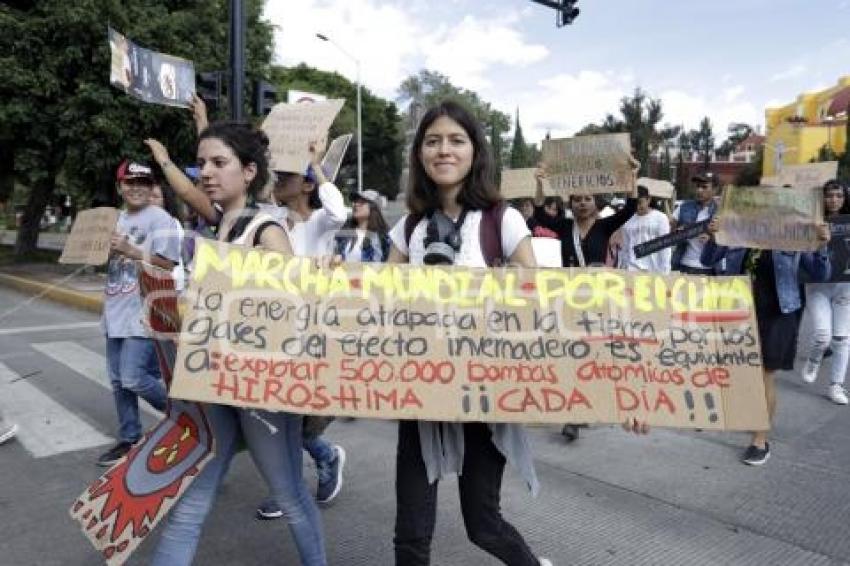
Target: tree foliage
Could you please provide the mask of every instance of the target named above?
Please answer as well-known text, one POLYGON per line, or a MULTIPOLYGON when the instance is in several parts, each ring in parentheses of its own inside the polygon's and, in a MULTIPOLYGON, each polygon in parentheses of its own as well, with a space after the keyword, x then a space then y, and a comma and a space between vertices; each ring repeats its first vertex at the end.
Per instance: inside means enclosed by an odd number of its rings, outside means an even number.
MULTIPOLYGON (((125 3, 114 0, 43 1, 0 6, 0 142, 12 150, 2 161, 11 167, 16 181, 26 187, 27 203, 15 250, 20 254, 35 250, 40 214, 57 190, 115 204, 114 170, 123 157, 148 158, 142 139, 155 136, 167 145, 178 162, 194 161, 195 137, 189 111, 139 102, 108 85, 110 56, 106 33, 108 24, 142 46, 193 60, 197 72, 226 69, 228 53, 228 2, 224 0, 195 1, 155 0, 125 3)), ((247 82, 266 74, 272 50, 272 28, 261 20, 263 0, 245 1, 247 82)))
POLYGON ((502 152, 504 143, 503 136, 510 128, 510 118, 507 114, 496 109, 488 102, 484 101, 475 92, 452 85, 447 76, 437 72, 423 69, 418 74, 407 77, 400 85, 398 91, 398 102, 408 105, 405 113, 406 123, 414 129, 419 117, 424 110, 444 100, 455 100, 469 109, 481 124, 491 143, 491 149, 497 166, 497 170, 501 170, 503 161, 502 152))
POLYGON ((734 151, 738 145, 755 132, 754 128, 748 124, 741 122, 730 123, 727 129, 727 139, 722 142, 716 149, 716 155, 728 158, 734 151))
MULTIPOLYGON (((393 199, 398 193, 401 170, 401 159, 402 143, 399 115, 395 104, 376 96, 366 88, 361 88, 364 188, 376 190, 393 199)), ((276 67, 272 68, 272 81, 282 96, 290 89, 308 91, 334 98, 345 98, 345 104, 331 129, 331 138, 348 132, 355 134, 340 172, 341 184, 348 184, 343 179, 353 180, 357 177, 356 142, 356 85, 338 73, 325 72, 302 64, 293 68, 276 67)))
POLYGON ((509 167, 512 169, 526 168, 536 166, 540 159, 540 153, 535 144, 529 144, 525 141, 519 117, 519 109, 517 112, 514 129, 514 136, 512 141, 508 158, 509 167))

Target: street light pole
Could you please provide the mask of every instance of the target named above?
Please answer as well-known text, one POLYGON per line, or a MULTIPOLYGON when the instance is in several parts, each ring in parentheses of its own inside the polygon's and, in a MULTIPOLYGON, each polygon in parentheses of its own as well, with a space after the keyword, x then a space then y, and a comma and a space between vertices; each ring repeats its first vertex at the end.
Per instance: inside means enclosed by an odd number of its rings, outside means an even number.
POLYGON ((356 67, 356 103, 357 125, 357 146, 358 192, 363 192, 362 133, 362 119, 361 96, 361 65, 359 59, 349 53, 327 36, 320 33, 316 33, 316 37, 321 40, 329 43, 354 62, 356 67))
POLYGON ((230 5, 230 76, 229 91, 231 119, 237 121, 241 120, 243 116, 243 106, 245 55, 245 40, 244 13, 242 0, 231 0, 230 5))

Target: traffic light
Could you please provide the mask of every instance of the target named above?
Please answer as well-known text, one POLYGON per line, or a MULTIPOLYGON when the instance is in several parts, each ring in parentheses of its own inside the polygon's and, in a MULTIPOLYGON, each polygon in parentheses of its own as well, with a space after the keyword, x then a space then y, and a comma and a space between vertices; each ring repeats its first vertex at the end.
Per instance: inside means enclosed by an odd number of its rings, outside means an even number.
POLYGON ((256 80, 254 87, 254 114, 257 116, 265 116, 269 114, 273 106, 276 104, 277 90, 272 84, 264 80, 256 80))
POLYGON ((578 17, 580 10, 574 6, 578 0, 561 0, 560 8, 556 12, 556 23, 557 27, 562 27, 566 25, 572 24, 574 20, 578 17))
POLYGON ((205 72, 196 74, 196 91, 199 97, 203 99, 210 113, 214 112, 222 106, 222 72, 218 71, 212 72, 205 72))

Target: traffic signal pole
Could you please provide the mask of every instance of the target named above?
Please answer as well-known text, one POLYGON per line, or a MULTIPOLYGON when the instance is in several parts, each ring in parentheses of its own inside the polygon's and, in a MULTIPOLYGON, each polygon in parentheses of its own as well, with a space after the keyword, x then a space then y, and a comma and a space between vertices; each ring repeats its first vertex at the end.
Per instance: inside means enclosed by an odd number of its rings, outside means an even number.
POLYGON ((244 96, 245 64, 245 39, 244 10, 242 0, 230 0, 230 47, 229 100, 232 120, 243 120, 244 96))

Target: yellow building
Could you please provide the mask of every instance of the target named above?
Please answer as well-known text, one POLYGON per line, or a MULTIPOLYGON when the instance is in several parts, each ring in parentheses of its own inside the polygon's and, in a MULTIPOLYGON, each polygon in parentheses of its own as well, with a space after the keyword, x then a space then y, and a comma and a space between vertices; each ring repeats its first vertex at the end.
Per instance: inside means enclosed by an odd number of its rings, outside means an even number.
POLYGON ((796 101, 783 107, 766 109, 766 138, 763 171, 763 176, 773 176, 785 165, 805 164, 817 157, 821 148, 827 147, 838 153, 843 153, 846 149, 847 141, 846 137, 847 109, 850 102, 850 76, 843 76, 836 85, 823 91, 800 94, 796 101))

